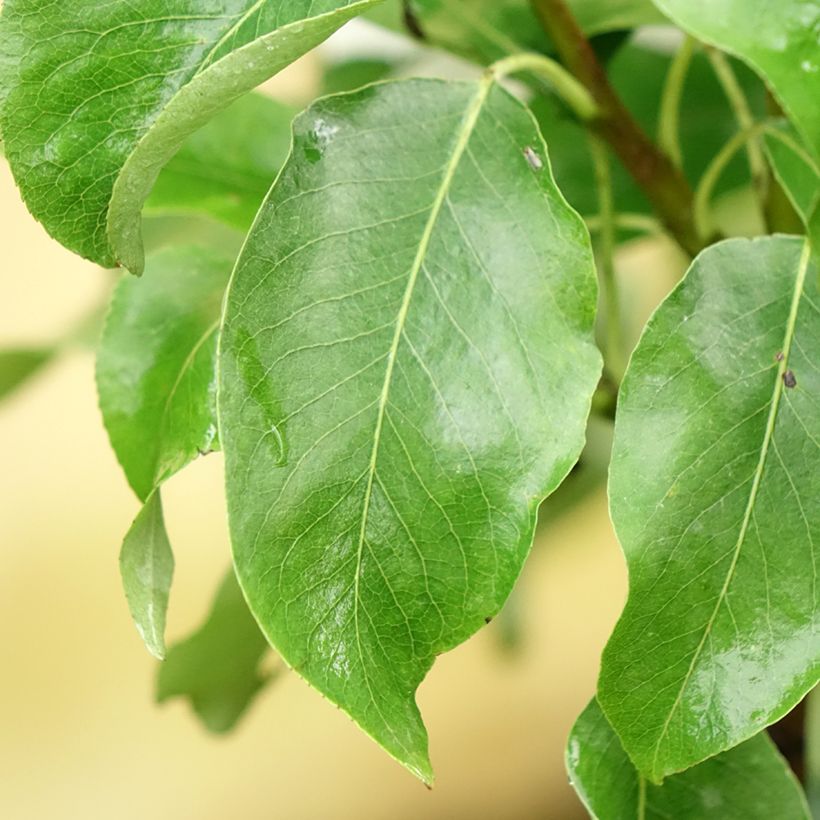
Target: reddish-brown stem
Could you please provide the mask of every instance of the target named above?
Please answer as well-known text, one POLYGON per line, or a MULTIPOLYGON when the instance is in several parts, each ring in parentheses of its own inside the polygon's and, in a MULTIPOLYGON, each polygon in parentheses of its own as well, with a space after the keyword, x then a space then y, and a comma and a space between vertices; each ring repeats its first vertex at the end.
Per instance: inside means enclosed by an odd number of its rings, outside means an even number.
POLYGON ((599 107, 599 114, 590 124, 609 145, 646 195, 666 229, 689 255, 694 255, 706 245, 706 238, 698 236, 693 216, 693 192, 684 175, 647 135, 622 102, 610 83, 604 69, 565 0, 531 0, 532 6, 546 32, 550 37, 563 64, 589 91, 599 107))

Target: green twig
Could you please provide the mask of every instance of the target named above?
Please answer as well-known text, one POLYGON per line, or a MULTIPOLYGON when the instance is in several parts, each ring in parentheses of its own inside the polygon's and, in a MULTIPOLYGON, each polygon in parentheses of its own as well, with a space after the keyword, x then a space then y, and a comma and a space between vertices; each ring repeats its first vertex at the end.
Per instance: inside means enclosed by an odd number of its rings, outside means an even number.
MULTIPOLYGON (((620 230, 636 232, 655 236, 665 234, 662 224, 656 218, 643 214, 622 212, 615 214, 613 219, 615 227, 620 230)), ((602 222, 599 215, 584 217, 585 222, 590 233, 598 233, 602 228, 602 222)))
MULTIPOLYGON (((706 53, 711 65, 733 111, 737 124, 741 130, 748 130, 753 127, 755 120, 745 95, 725 54, 711 47, 706 47, 706 53)), ((760 139, 756 137, 748 140, 746 146, 752 181, 762 207, 765 202, 768 186, 768 168, 760 139)))
POLYGON ((688 34, 684 39, 673 60, 667 73, 660 106, 658 134, 658 144, 678 168, 683 166, 683 156, 680 141, 680 117, 681 101, 687 75, 694 54, 695 40, 688 34))
POLYGON ((696 189, 694 205, 695 219, 699 231, 707 233, 714 228, 711 210, 711 201, 715 186, 728 165, 737 153, 753 140, 757 140, 764 134, 780 141, 787 146, 816 173, 820 176, 820 169, 809 154, 787 134, 768 122, 754 123, 749 127, 735 134, 724 146, 712 160, 703 175, 696 189))
POLYGON ((552 41, 564 66, 586 89, 597 104, 599 113, 591 122, 591 126, 599 136, 607 142, 643 191, 668 231, 689 254, 693 255, 704 247, 706 238, 698 235, 692 214, 693 194, 685 176, 645 133, 612 87, 603 68, 592 47, 565 0, 530 0, 533 10, 552 41))
POLYGON ((523 53, 512 55, 494 63, 489 69, 498 79, 520 72, 532 73, 546 80, 555 92, 581 120, 590 120, 598 115, 598 107, 592 95, 560 64, 546 56, 534 53, 523 53))
POLYGON ((604 356, 609 373, 615 383, 619 385, 625 371, 625 358, 621 328, 620 303, 615 272, 614 253, 616 236, 615 213, 610 161, 606 145, 594 135, 590 135, 590 149, 593 160, 598 196, 600 228, 599 235, 599 256, 605 308, 605 331, 604 356))

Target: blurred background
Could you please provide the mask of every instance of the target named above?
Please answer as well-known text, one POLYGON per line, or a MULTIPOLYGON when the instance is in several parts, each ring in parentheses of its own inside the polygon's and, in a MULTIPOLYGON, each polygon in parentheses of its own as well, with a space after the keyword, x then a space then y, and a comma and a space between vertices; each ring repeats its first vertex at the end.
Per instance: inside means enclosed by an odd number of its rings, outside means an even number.
MULTIPOLYGON (((609 430, 604 422, 592 429, 584 474, 546 508, 531 557, 506 612, 464 646, 439 659, 419 693, 438 781, 430 792, 380 750, 349 719, 291 673, 283 673, 258 697, 233 734, 209 736, 184 701, 154 705, 156 662, 147 654, 132 625, 121 589, 117 559, 121 539, 138 508, 108 444, 96 402, 91 348, 75 343, 0 405, 1 468, 0 473, 0 644, 3 658, 0 697, 0 817, 12 820, 91 819, 218 820, 225 818, 389 818, 393 819, 572 818, 585 816, 567 783, 563 762, 564 741, 574 720, 594 692, 599 654, 625 599, 626 573, 608 518, 599 464, 605 461, 609 430)), ((104 298, 113 276, 61 249, 28 215, 5 163, 0 159, 0 347, 38 347, 62 336, 104 298)), ((177 561, 167 629, 171 643, 200 626, 229 560, 220 456, 211 454, 174 477, 164 491, 167 522, 177 561)), ((404 72, 450 75, 470 70, 433 52, 420 53, 404 39, 384 39, 365 24, 351 26, 265 87, 266 92, 289 104, 303 105, 323 89, 323 67, 353 56, 371 58, 374 47, 404 60, 404 72)), ((664 239, 652 238, 622 244, 617 260, 630 338, 680 273, 683 261, 664 239)))

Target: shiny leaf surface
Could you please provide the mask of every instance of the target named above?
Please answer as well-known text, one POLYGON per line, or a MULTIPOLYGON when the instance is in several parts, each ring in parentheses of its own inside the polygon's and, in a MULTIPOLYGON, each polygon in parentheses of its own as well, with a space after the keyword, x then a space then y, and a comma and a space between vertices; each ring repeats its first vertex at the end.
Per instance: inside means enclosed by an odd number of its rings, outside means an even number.
POLYGON ((660 786, 646 783, 635 769, 597 703, 593 700, 579 718, 572 730, 567 748, 566 763, 571 782, 592 817, 602 820, 623 820, 628 817, 646 820, 701 820, 712 817, 722 820, 809 820, 810 816, 799 784, 765 731, 740 745, 681 774, 669 778, 660 786))
POLYGON ((610 475, 611 516, 629 565, 630 591, 626 609, 605 651, 598 699, 639 771, 656 782, 735 745, 784 715, 816 682, 820 673, 820 643, 817 566, 820 535, 820 299, 817 278, 803 239, 782 237, 725 241, 706 250, 652 318, 633 357, 620 394, 610 475))
POLYGON ((553 183, 544 144, 527 109, 485 77, 480 84, 416 80, 387 83, 319 101, 295 122, 293 152, 255 223, 229 289, 219 355, 219 412, 226 462, 227 494, 235 564, 249 604, 271 642, 288 664, 352 717, 393 756, 427 782, 432 781, 425 731, 413 695, 437 655, 461 643, 500 610, 530 548, 538 503, 564 479, 580 451, 592 392, 600 373, 600 358, 592 340, 596 287, 588 235, 553 183))
POLYGON ((176 697, 186 698, 209 731, 220 733, 231 730, 259 692, 270 680, 271 676, 260 671, 260 664, 269 647, 246 604, 232 569, 222 583, 207 619, 200 629, 183 641, 170 647, 164 662, 159 667, 157 683, 157 701, 161 703, 176 697))
POLYGON ((231 102, 295 60, 377 0, 151 0, 145 2, 81 0, 60 4, 38 0, 5 0, 0 21, 0 121, 8 160, 30 210, 54 237, 70 249, 105 266, 120 264, 136 274, 143 269, 143 254, 140 233, 140 210, 162 166, 173 156, 185 138, 231 102))
POLYGON ((820 30, 820 5, 814 0, 778 0, 777 4, 769 0, 654 0, 655 4, 676 23, 698 38, 733 54, 745 61, 766 79, 793 121, 802 132, 815 152, 820 155, 820 52, 817 35, 820 30))
POLYGON ((145 215, 185 213, 209 216, 244 232, 249 228, 258 209, 288 153, 290 145, 290 124, 295 112, 287 106, 260 94, 250 94, 237 100, 205 126, 190 136, 179 151, 162 170, 144 208, 145 215))
POLYGON ((196 457, 217 447, 215 353, 221 301, 232 265, 232 261, 192 247, 166 249, 151 256, 143 278, 123 277, 116 287, 97 357, 97 382, 100 405, 111 443, 134 491, 144 501, 156 486, 196 457))
POLYGON ((162 659, 166 653, 164 635, 169 594, 174 568, 174 558, 165 528, 160 492, 156 491, 150 495, 125 537, 120 554, 120 570, 127 601, 133 620, 146 646, 155 657, 162 659))

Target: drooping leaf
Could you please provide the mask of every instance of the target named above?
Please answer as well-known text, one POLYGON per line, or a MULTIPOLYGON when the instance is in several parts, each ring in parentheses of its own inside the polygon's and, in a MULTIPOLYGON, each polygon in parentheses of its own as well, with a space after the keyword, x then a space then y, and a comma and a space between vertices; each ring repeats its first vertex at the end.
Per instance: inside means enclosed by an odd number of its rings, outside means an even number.
POLYGON ((554 186, 543 142, 532 117, 518 102, 486 79, 477 84, 418 80, 383 84, 319 101, 295 122, 293 151, 259 216, 231 280, 220 344, 219 414, 226 460, 226 484, 235 563, 247 600, 268 638, 290 666, 349 714, 394 757, 427 782, 432 779, 425 731, 413 695, 436 656, 465 640, 502 607, 530 547, 538 503, 562 481, 579 454, 591 396, 602 366, 591 337, 596 286, 587 233, 554 186))
POLYGON ((667 780, 660 786, 647 783, 637 772, 597 703, 594 699, 579 717, 570 735, 566 757, 567 770, 572 784, 591 816, 600 820, 624 820, 629 817, 644 820, 704 820, 711 817, 725 820, 809 820, 810 816, 802 791, 792 772, 765 732, 724 753, 667 780))
POLYGON ((781 236, 754 240, 731 240, 713 246, 696 259, 683 282, 656 312, 634 354, 620 394, 610 475, 611 516, 629 565, 630 593, 624 613, 604 653, 598 698, 631 758, 642 773, 654 782, 738 744, 788 712, 820 677, 820 615, 816 564, 820 559, 820 293, 804 240, 781 236))
POLYGON ((260 663, 270 647, 247 607, 233 571, 229 570, 221 585, 207 619, 201 627, 185 640, 172 646, 158 671, 157 686, 157 701, 161 703, 175 697, 186 698, 205 725, 211 732, 222 733, 232 729, 261 689, 272 679, 260 670, 260 663))
POLYGON ((238 99, 206 125, 188 138, 183 146, 162 170, 145 205, 144 214, 149 215, 183 213, 200 214, 214 218, 245 232, 250 227, 254 216, 288 153, 290 142, 290 123, 295 112, 285 105, 260 94, 250 94, 238 99))
POLYGON ((200 454, 218 447, 215 411, 215 352, 221 301, 233 262, 195 247, 167 248, 150 257, 146 273, 139 279, 125 276, 116 287, 97 357, 97 383, 102 414, 113 447, 135 493, 144 501, 155 487, 200 454))
POLYGON ((793 121, 803 133, 816 154, 820 155, 820 62, 818 35, 820 29, 820 6, 813 0, 777 0, 776 4, 768 0, 654 0, 657 7, 684 29, 700 39, 731 53, 745 61, 765 78, 793 121))
POLYGON ((41 348, 23 348, 0 351, 0 400, 4 399, 34 375, 52 359, 56 351, 51 347, 43 347, 41 348))
POLYGON ((30 210, 64 246, 107 267, 119 264, 137 274, 143 267, 139 213, 161 167, 172 157, 185 138, 240 95, 272 76, 378 0, 206 0, 193 6, 181 0, 149 0, 145 2, 82 0, 59 4, 30 0, 6 0, 0 18, 0 120, 7 158, 30 210))
POLYGON ((174 568, 174 558, 165 528, 160 492, 157 490, 149 496, 125 537, 120 554, 120 571, 129 608, 133 619, 146 646, 155 657, 162 659, 166 653, 164 635, 169 594, 174 568))

